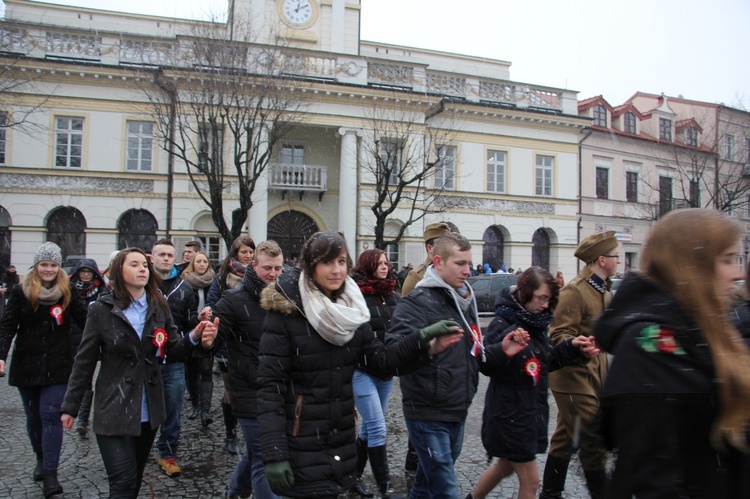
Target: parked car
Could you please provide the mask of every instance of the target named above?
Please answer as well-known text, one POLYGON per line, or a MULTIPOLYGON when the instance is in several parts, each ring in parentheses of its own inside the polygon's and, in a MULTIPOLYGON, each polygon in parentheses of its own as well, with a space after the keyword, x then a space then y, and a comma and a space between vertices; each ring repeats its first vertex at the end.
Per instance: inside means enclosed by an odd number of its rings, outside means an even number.
POLYGON ((621 278, 611 278, 611 290, 614 296, 621 283, 624 280, 621 278))
POLYGON ((495 309, 495 301, 500 291, 506 287, 516 284, 517 280, 517 275, 513 274, 487 274, 470 277, 466 280, 472 288, 476 297, 478 309, 480 313, 494 313, 495 309))

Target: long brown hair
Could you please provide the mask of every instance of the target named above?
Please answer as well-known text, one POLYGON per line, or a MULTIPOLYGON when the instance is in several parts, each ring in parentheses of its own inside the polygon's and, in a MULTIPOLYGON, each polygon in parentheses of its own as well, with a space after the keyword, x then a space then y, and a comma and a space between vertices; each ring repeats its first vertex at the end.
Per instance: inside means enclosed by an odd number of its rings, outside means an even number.
POLYGON ((210 262, 210 257, 206 252, 198 250, 200 251, 196 251, 193 257, 183 271, 182 274, 185 275, 193 273, 197 273, 195 269, 194 263, 198 255, 204 255, 209 263, 206 272, 210 272, 212 270, 210 262))
POLYGON ((135 247, 131 247, 122 250, 116 255, 111 264, 110 277, 112 285, 112 291, 116 304, 123 310, 129 307, 132 300, 132 297, 125 284, 122 274, 124 261, 127 255, 131 253, 139 253, 145 258, 148 265, 149 273, 149 277, 145 289, 149 307, 155 306, 162 309, 163 312, 169 313, 170 309, 166 300, 158 287, 158 283, 159 279, 154 269, 151 261, 142 249, 135 247))
MULTIPOLYGON (((30 303, 34 311, 38 310, 39 302, 39 294, 42 286, 42 282, 38 274, 37 263, 30 272, 28 272, 24 278, 23 287, 23 292, 30 303)), ((69 306, 71 299, 71 295, 69 279, 65 271, 59 266, 57 276, 55 282, 62 294, 62 300, 61 305, 64 311, 69 306)))
POLYGON ((230 263, 237 255, 242 245, 250 247, 255 253, 256 246, 252 238, 244 235, 238 237, 234 240, 230 249, 220 268, 220 283, 223 290, 227 285, 227 276, 230 270, 230 263))
MULTIPOLYGON (((346 251, 347 257, 347 273, 352 267, 352 260, 347 248, 346 241, 342 233, 331 231, 326 232, 317 232, 310 236, 304 244, 300 253, 300 267, 305 274, 305 278, 308 279, 309 283, 321 289, 314 280, 315 267, 320 262, 332 260, 338 257, 342 251, 346 251)), ((331 293, 330 299, 333 301, 344 292, 345 285, 345 281, 339 289, 331 293)))
POLYGON ((716 293, 716 258, 738 243, 743 230, 742 224, 714 210, 694 208, 677 210, 669 213, 653 226, 643 251, 640 268, 642 272, 672 293, 685 309, 691 313, 699 326, 709 345, 716 373, 720 406, 719 413, 712 430, 712 440, 715 446, 721 447, 728 442, 739 448, 744 448, 747 425, 750 419, 750 353, 744 341, 728 319, 729 303, 716 293))

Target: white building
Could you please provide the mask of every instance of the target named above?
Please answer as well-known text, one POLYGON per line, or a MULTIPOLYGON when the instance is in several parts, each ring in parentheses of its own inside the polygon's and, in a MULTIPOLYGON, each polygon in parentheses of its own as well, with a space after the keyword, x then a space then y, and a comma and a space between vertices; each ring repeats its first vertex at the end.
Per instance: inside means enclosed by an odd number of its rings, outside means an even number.
MULTIPOLYGON (((362 41, 359 37, 360 1, 310 0, 309 10, 284 9, 284 0, 239 0, 230 3, 229 23, 213 23, 129 14, 16 0, 6 0, 5 18, 0 27, 5 78, 20 85, 1 88, 0 102, 7 124, 28 110, 25 126, 0 128, 0 232, 4 237, 0 263, 28 268, 37 245, 48 239, 60 242, 66 255, 85 254, 104 266, 111 250, 135 244, 148 248, 157 237, 173 236, 179 253, 182 242, 199 237, 218 261, 226 252, 210 212, 189 181, 186 166, 175 160, 170 174, 170 155, 159 146, 158 126, 148 108, 144 76, 160 70, 177 85, 189 80, 199 57, 189 50, 197 28, 231 33, 233 40, 246 39, 239 35, 254 32, 253 44, 232 42, 246 53, 266 43, 282 48, 284 58, 296 60, 294 74, 279 83, 304 93, 309 103, 298 111, 298 125, 273 149, 271 163, 259 179, 245 229, 256 241, 272 238, 279 241, 288 256, 295 253, 309 234, 317 230, 341 230, 358 253, 374 243, 374 218, 370 209, 375 183, 366 166, 371 157, 373 110, 410 113, 408 143, 428 140, 428 130, 439 132, 444 157, 426 188, 445 186, 438 203, 459 207, 428 215, 409 227, 400 243, 388 249, 394 265, 417 264, 425 258, 421 237, 424 226, 439 220, 452 224, 472 242, 475 262, 523 269, 534 263, 574 276, 577 266, 572 254, 578 241, 578 135, 591 120, 578 116, 576 92, 510 81, 510 62, 362 41), (192 61, 175 57, 176 52, 194 54, 192 61), (302 187, 295 176, 307 179, 302 187)), ((239 205, 235 180, 228 178, 223 205, 226 220, 239 205)), ((396 233, 409 216, 402 205, 386 221, 386 234, 396 233)), ((381 148, 395 138, 381 130, 381 148)), ((234 145, 223 141, 222 154, 229 155, 234 145)), ((248 68, 233 68, 244 75, 248 68)))

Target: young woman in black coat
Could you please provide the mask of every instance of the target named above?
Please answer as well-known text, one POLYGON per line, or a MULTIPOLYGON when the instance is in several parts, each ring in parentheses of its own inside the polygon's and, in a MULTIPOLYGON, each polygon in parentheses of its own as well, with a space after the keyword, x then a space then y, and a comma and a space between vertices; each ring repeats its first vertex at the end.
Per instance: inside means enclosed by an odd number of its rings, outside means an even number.
POLYGON ((45 498, 62 493, 63 489, 56 478, 63 438, 63 429, 59 419, 60 408, 73 364, 71 345, 72 325, 76 323, 83 328, 86 320, 86 307, 71 289, 67 275, 62 269, 62 250, 54 243, 48 242, 41 245, 34 256, 33 265, 21 285, 13 288, 0 324, 0 373, 5 373, 5 361, 14 338, 15 344, 9 376, 9 384, 18 388, 26 414, 27 431, 33 450, 37 456, 37 464, 32 475, 35 481, 43 481, 45 498))
POLYGON ((549 416, 547 374, 583 356, 590 357, 600 353, 590 338, 579 336, 551 347, 548 331, 558 299, 559 288, 554 277, 542 267, 530 267, 523 272, 515 285, 502 290, 496 301, 496 315, 489 327, 485 341, 485 347, 502 342, 504 336, 523 329, 531 335, 527 348, 509 359, 507 365, 500 369, 484 369, 484 373, 491 377, 485 397, 482 431, 482 440, 489 456, 499 458, 483 475, 468 498, 482 499, 493 490, 503 478, 515 473, 519 480, 519 499, 535 499, 539 484, 539 474, 535 455, 546 451, 548 443, 547 433, 549 416))
POLYGON ((187 358, 199 343, 210 349, 216 332, 216 324, 204 321, 183 337, 179 336, 166 300, 157 287, 157 276, 145 252, 138 248, 129 248, 119 252, 111 265, 112 293, 102 296, 91 307, 81 343, 58 418, 66 429, 71 429, 86 390, 91 384, 97 362, 101 361, 95 392, 93 428, 108 476, 111 498, 136 498, 140 489, 144 469, 158 428, 166 418, 164 390, 161 374, 161 360, 167 355, 173 358, 187 358))

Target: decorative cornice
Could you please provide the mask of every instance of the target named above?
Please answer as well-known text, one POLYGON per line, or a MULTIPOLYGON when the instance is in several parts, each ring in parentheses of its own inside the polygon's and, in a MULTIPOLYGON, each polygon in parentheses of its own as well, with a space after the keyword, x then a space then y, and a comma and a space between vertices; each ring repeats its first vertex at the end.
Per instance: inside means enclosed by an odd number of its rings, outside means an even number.
POLYGON ((141 194, 154 192, 154 180, 90 177, 54 175, 39 175, 8 173, 0 173, 0 187, 7 189, 23 189, 67 191, 113 192, 122 193, 132 192, 141 194))

